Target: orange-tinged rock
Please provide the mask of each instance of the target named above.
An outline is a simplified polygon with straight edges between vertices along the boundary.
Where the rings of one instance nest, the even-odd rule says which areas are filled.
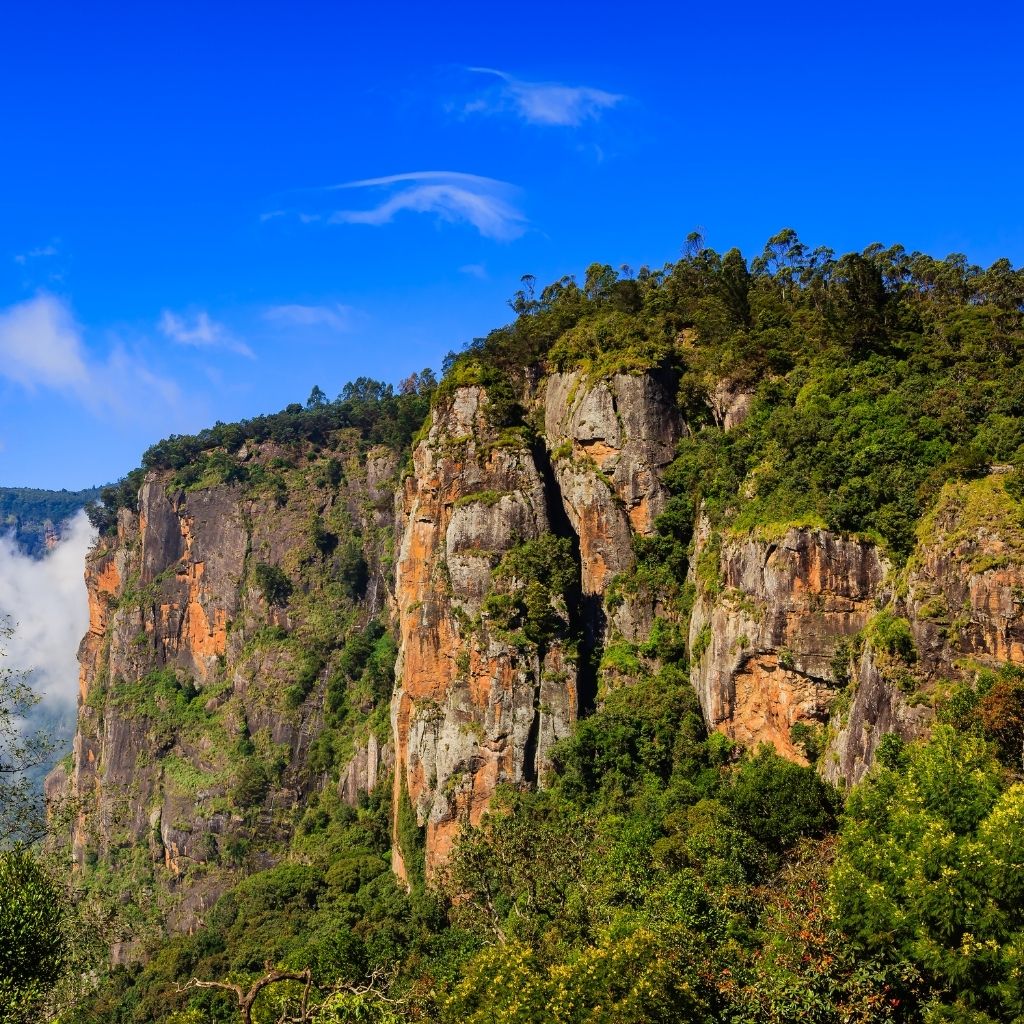
[[[551,531],[542,469],[527,445],[496,444],[499,433],[487,423],[485,394],[478,388],[462,388],[435,411],[430,431],[414,452],[414,470],[403,490],[403,532],[397,564],[395,597],[400,645],[392,719],[395,750],[395,811],[406,794],[425,833],[427,871],[432,872],[446,860],[463,822],[477,823],[499,783],[533,784],[546,765],[546,751],[555,739],[566,735],[577,713],[575,685],[567,682],[540,702],[543,672],[558,656],[558,641],[547,652],[516,645],[489,626],[482,604],[493,584],[491,572],[503,553],[517,544]],[[394,869],[405,878],[408,852],[396,848]]]
[[[803,751],[794,743],[791,732],[794,725],[823,726],[828,721],[832,702],[846,681],[837,677],[833,661],[839,647],[865,627],[874,613],[889,567],[874,544],[816,529],[790,528],[778,541],[747,537],[726,537],[722,543],[714,582],[690,570],[697,592],[690,625],[691,676],[709,726],[744,744],[770,743],[784,756],[804,762]],[[706,522],[699,525],[693,565],[707,563],[701,556],[712,537]]]

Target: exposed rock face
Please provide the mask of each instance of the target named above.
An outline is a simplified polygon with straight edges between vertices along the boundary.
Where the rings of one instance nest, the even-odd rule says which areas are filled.
[[[238,875],[275,864],[307,802],[329,787],[351,805],[388,779],[394,788],[394,869],[406,879],[444,864],[463,822],[478,823],[499,785],[542,785],[552,748],[598,700],[594,654],[647,641],[656,614],[667,614],[640,575],[611,591],[614,578],[635,568],[634,540],[650,534],[669,497],[662,476],[687,428],[677,413],[674,380],[654,372],[594,382],[579,374],[556,374],[534,383],[523,397],[525,416],[538,430],[494,425],[486,391],[474,386],[456,388],[438,402],[409,474],[399,482],[397,456],[384,447],[365,451],[344,431],[323,446],[262,444],[230,456],[228,483],[204,462],[184,482],[168,471],[147,476],[136,513],[121,512],[116,537],[101,540],[88,558],[89,630],[80,647],[80,712],[71,770],[50,777],[47,796],[72,795],[81,805],[71,835],[75,860],[129,900],[150,892],[153,923],[188,931]],[[862,777],[887,731],[911,739],[930,727],[929,687],[982,666],[1024,661],[1024,536],[1001,477],[948,486],[907,567],[896,572],[872,542],[796,526],[774,537],[717,533],[700,517],[689,576],[695,595],[688,636],[692,679],[709,726],[744,744],[772,743],[786,758],[813,759],[828,778],[848,784]],[[354,637],[399,647],[388,727],[384,722],[390,679],[345,683]],[[899,662],[874,644],[872,628],[882,610],[911,636],[916,650]],[[715,419],[726,430],[742,422],[751,394],[724,384],[710,398]],[[536,575],[528,551],[560,560],[546,581]]]
[[[837,729],[829,747],[829,755],[823,764],[823,775],[834,783],[850,785],[860,780],[873,762],[878,745],[886,734],[896,734],[906,741],[926,734],[932,718],[930,708],[924,705],[911,705],[906,695],[888,680],[878,666],[872,651],[866,648],[856,666],[855,688],[851,705],[847,713],[838,717]]]
[[[933,715],[928,696],[935,681],[967,677],[978,667],[1024,662],[1024,538],[1002,477],[994,475],[982,480],[947,485],[935,511],[922,523],[918,544],[906,568],[896,573],[870,542],[841,537],[823,530],[791,529],[776,543],[749,537],[722,539],[700,524],[691,576],[697,592],[690,628],[693,678],[709,725],[744,743],[771,742],[783,755],[802,761],[807,747],[795,740],[793,726],[822,727],[819,739],[827,742],[820,768],[831,781],[853,784],[864,775],[883,736],[892,732],[908,740],[926,733]],[[913,653],[897,662],[871,646],[870,622],[882,610],[904,620],[913,638]]]
[[[376,735],[371,732],[367,738],[366,743],[359,748],[340,774],[338,789],[343,800],[351,806],[356,806],[361,796],[373,792],[377,786],[393,769],[394,753],[391,743],[381,744]]]
[[[50,778],[48,796],[71,795],[80,806],[71,835],[73,856],[82,869],[103,866],[123,900],[146,900],[141,913],[173,930],[189,930],[238,874],[272,863],[296,817],[289,811],[328,780],[309,768],[309,751],[323,725],[325,681],[348,629],[361,630],[385,609],[390,593],[390,567],[383,562],[392,532],[397,459],[383,448],[362,457],[353,438],[340,437],[323,451],[267,445],[238,455],[245,483],[213,483],[184,490],[169,472],[148,474],[140,492],[138,514],[121,511],[116,537],[101,539],[86,561],[90,627],[80,647],[80,707],[70,775]],[[354,799],[388,771],[387,739],[363,732],[353,764],[343,767],[344,786]],[[271,600],[258,584],[258,566],[278,572],[282,590]],[[133,952],[127,944],[114,950],[123,959]]]
[[[481,614],[485,597],[493,588],[492,572],[504,553],[521,543],[552,532],[542,468],[519,434],[503,435],[487,423],[485,394],[477,387],[465,387],[436,409],[429,433],[414,453],[414,473],[406,479],[402,500],[403,537],[397,563],[396,593],[400,646],[392,719],[396,752],[395,801],[396,815],[407,800],[425,831],[427,870],[445,860],[462,820],[478,821],[499,782],[534,782],[544,770],[549,746],[568,732],[577,714],[576,672],[567,643],[557,640],[544,651],[502,634]],[[395,843],[395,867],[404,875],[403,850]]]
[[[1024,663],[1024,540],[1014,505],[1005,490],[1005,476],[997,474],[981,480],[947,485],[936,508],[922,526],[922,540],[909,566],[906,606],[912,623],[922,671],[930,676],[948,674],[958,660],[969,659],[983,664]]]
[[[713,389],[709,402],[715,422],[727,432],[740,425],[747,418],[754,399],[754,392],[730,380],[723,380]]]
[[[832,664],[841,641],[864,628],[880,595],[887,568],[873,544],[841,538],[823,530],[790,529],[776,542],[747,537],[721,541],[703,525],[698,534],[692,577],[698,589],[690,626],[691,674],[709,725],[744,743],[771,742],[783,755],[803,761],[803,753],[791,740],[792,727],[798,723],[813,727],[827,722],[831,700],[844,685]]]
[[[922,523],[916,548],[905,571],[905,585],[891,607],[909,622],[915,647],[912,665],[903,667],[902,680],[888,678],[883,658],[868,647],[862,655],[856,676],[857,684],[849,712],[839,724],[825,774],[836,781],[857,782],[869,767],[881,738],[890,731],[908,739],[925,734],[932,719],[931,707],[919,697],[926,696],[936,681],[968,678],[979,668],[1024,663],[1024,541],[1015,504],[1005,492],[1005,475],[997,473],[983,479],[947,484],[934,511]]]
[[[619,374],[604,382],[590,383],[579,373],[553,374],[546,382],[544,409],[545,440],[552,455],[565,509],[580,537],[584,594],[602,593],[611,575],[632,565],[632,534],[649,535],[668,495],[661,480],[661,471],[674,457],[682,426],[672,395],[672,382],[655,373],[632,375]]]
[[[651,373],[590,384],[579,374],[557,374],[542,382],[526,403],[544,417],[543,442],[530,446],[515,432],[497,430],[488,423],[486,394],[474,386],[460,389],[436,411],[428,435],[414,452],[414,471],[402,495],[403,536],[397,569],[396,595],[401,649],[393,711],[397,769],[395,785],[396,816],[407,799],[424,832],[428,872],[446,860],[462,820],[477,823],[499,783],[533,784],[543,779],[551,744],[568,733],[578,714],[592,706],[595,694],[587,655],[603,642],[610,628],[604,598],[611,579],[634,566],[633,535],[650,533],[667,497],[660,472],[672,458],[681,429],[671,382]],[[505,552],[550,533],[569,538],[578,558],[578,586],[552,600],[553,611],[563,626],[552,642],[534,646],[496,627],[487,610],[486,597],[500,588],[493,574]],[[653,608],[638,609],[626,600],[615,608],[612,629],[632,639],[647,631]],[[395,864],[404,873],[401,846],[396,842]]]
[[[579,373],[555,374],[548,378],[543,392],[545,440],[549,450],[562,505],[579,539],[584,600],[591,599],[587,626],[596,644],[608,629],[630,641],[642,639],[650,625],[653,608],[627,599],[611,610],[602,599],[613,577],[634,567],[633,535],[651,536],[656,518],[663,510],[668,496],[660,475],[672,458],[684,427],[674,402],[674,381],[654,372],[640,375],[617,374],[608,380],[592,383]]]

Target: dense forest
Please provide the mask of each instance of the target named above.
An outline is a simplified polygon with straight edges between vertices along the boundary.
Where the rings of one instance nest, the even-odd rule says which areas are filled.
[[[1003,259],[983,270],[958,254],[942,259],[879,245],[838,257],[783,230],[752,260],[734,249],[720,255],[691,235],[679,260],[660,269],[594,266],[539,289],[529,276],[511,301],[514,320],[448,357],[439,383],[427,371],[397,388],[359,380],[332,401],[320,390],[278,414],[162,442],[145,453],[142,468],[102,493],[89,511],[95,525],[110,534],[148,469],[174,472],[182,489],[223,481],[269,487],[239,452],[263,440],[314,451],[343,429],[407,457],[432,409],[468,383],[485,387],[492,424],[531,441],[540,429],[522,396],[531,383],[550,371],[578,370],[590,381],[657,368],[671,380],[686,431],[664,476],[672,496],[651,537],[636,539],[637,566],[613,584],[623,592],[654,591],[660,612],[645,644],[590,653],[617,682],[554,750],[552,770],[538,788],[502,788],[478,827],[465,827],[445,868],[429,878],[417,862],[418,824],[404,804],[395,815],[410,886],[391,873],[392,792],[383,784],[351,806],[327,785],[295,812],[295,829],[282,856],[224,893],[193,934],[154,938],[145,955],[110,968],[102,939],[119,910],[71,878],[59,843],[1,855],[0,941],[9,965],[0,981],[0,1022],[38,1021],[48,1005],[63,1024],[410,1021],[588,1024],[642,1022],[1011,1022],[1024,1020],[1024,670],[1018,664],[969,668],[960,679],[928,682],[935,720],[929,736],[910,744],[887,736],[867,777],[845,793],[822,779],[808,735],[806,765],[709,733],[692,685],[686,625],[694,595],[687,581],[699,512],[715,530],[770,535],[796,523],[875,541],[899,572],[949,487],[991,478],[976,529],[1024,530],[1024,273]],[[521,624],[527,643],[543,643],[566,552],[539,543],[494,570],[522,584],[497,612]],[[345,672],[385,708],[396,651],[383,625],[344,643]],[[879,644],[905,668],[914,663],[913,643],[898,620],[878,620]],[[721,385],[750,395],[749,415],[727,431],[712,398]],[[338,691],[324,729],[343,728],[347,698]],[[266,597],[284,603],[288,583],[265,571]],[[203,701],[193,692],[174,692],[185,709]]]
[[[0,527],[10,531],[19,547],[32,557],[40,557],[47,549],[49,543],[59,538],[60,529],[63,524],[85,506],[99,497],[101,488],[91,488],[79,491],[33,489],[29,488],[3,487],[0,491]]]

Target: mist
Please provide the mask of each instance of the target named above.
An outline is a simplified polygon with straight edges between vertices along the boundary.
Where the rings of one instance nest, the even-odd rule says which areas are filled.
[[[6,667],[27,673],[33,689],[42,699],[32,715],[28,726],[48,730],[58,745],[57,757],[69,751],[74,730],[78,695],[77,649],[88,625],[87,593],[84,582],[84,558],[95,537],[95,531],[81,511],[64,527],[62,540],[40,560],[22,553],[10,535],[0,537],[0,616],[6,617],[14,630],[13,636],[4,642]]]

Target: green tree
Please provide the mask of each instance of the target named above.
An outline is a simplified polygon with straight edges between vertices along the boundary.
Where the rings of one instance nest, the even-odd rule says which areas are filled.
[[[27,1024],[40,1019],[39,1007],[46,995],[59,979],[65,959],[66,945],[62,927],[65,915],[65,901],[63,895],[32,854],[23,848],[0,852],[0,1024]]]
[[[468,927],[503,945],[515,938],[535,938],[555,921],[561,931],[582,923],[588,916],[586,865],[596,846],[593,819],[549,793],[527,794],[499,790],[478,828],[464,828],[442,882],[451,900],[453,916]]]
[[[32,691],[25,674],[1,664],[6,652],[0,645],[0,846],[21,842],[30,843],[42,837],[46,830],[46,822],[37,788],[27,773],[46,764],[53,756],[53,744],[45,733],[32,730],[26,723],[32,710],[39,702],[39,696]],[[12,632],[9,623],[0,619],[0,641],[11,638]]]
[[[260,562],[256,565],[253,571],[254,581],[269,605],[274,606],[284,606],[293,592],[293,583],[281,567]]]
[[[901,758],[889,758],[851,793],[831,885],[831,900],[839,924],[864,955],[905,962],[922,975],[932,992],[932,1020],[1017,1021],[1024,1010],[1024,784],[1004,788],[1002,771],[984,739],[958,734],[951,726],[939,725],[929,743],[907,747]]]
[[[764,743],[753,757],[744,760],[731,785],[723,794],[723,799],[743,828],[761,842],[771,853],[780,854],[802,838],[821,836],[834,829],[837,809],[840,805],[838,794],[811,769],[797,765],[778,756],[770,745]]]

